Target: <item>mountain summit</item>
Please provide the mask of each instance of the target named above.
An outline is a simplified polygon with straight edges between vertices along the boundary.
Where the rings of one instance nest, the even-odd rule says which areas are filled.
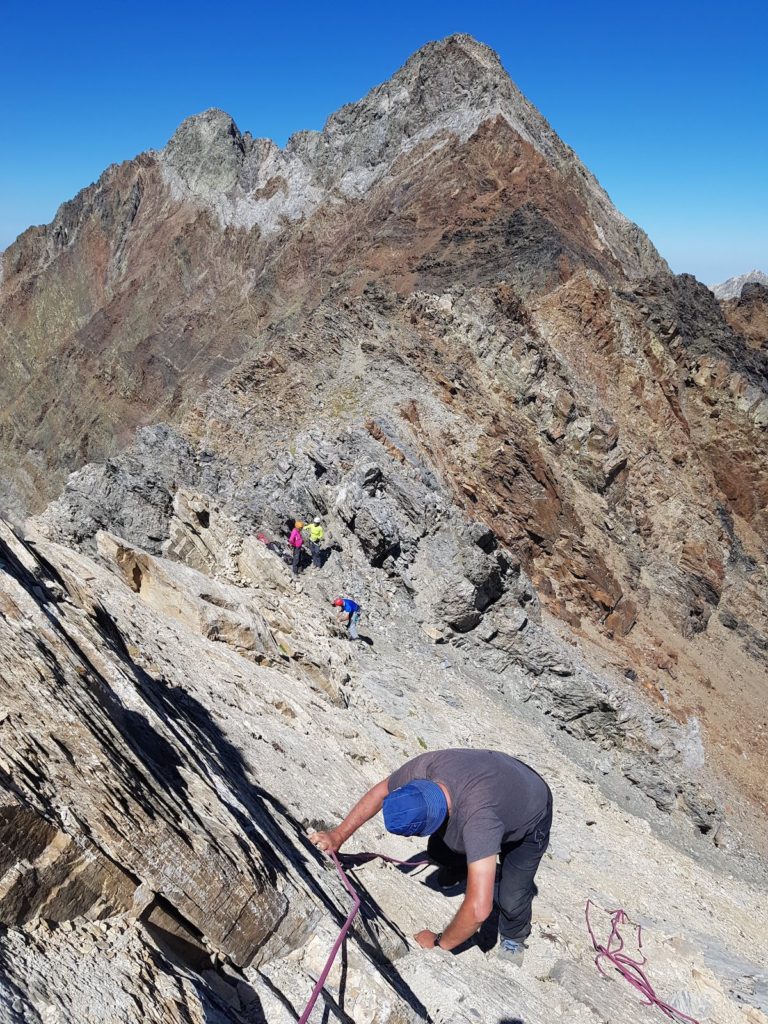
[[[420,49],[391,80],[331,116],[322,132],[297,132],[284,148],[241,132],[228,115],[214,109],[186,120],[164,149],[109,168],[99,180],[60,208],[51,226],[27,230],[3,255],[0,308],[13,349],[0,388],[0,428],[12,454],[7,502],[21,508],[55,492],[66,473],[86,459],[117,452],[137,424],[171,414],[235,364],[263,331],[301,310],[309,311],[330,292],[356,294],[373,280],[405,294],[415,288],[435,289],[505,279],[522,294],[544,294],[587,267],[617,286],[668,270],[645,235],[616,211],[597,182],[512,83],[492,51],[466,36],[455,36]],[[40,400],[53,376],[62,383],[54,402]],[[86,389],[95,399],[85,411],[79,399]]]
[[[510,80],[493,51],[467,36],[459,35],[423,47],[386,83],[373,89],[361,102],[347,105],[330,117],[322,132],[301,132],[292,137],[283,151],[270,142],[241,135],[231,119],[220,111],[209,111],[185,121],[163,152],[162,159],[172,188],[179,195],[193,196],[214,211],[222,224],[259,229],[267,235],[279,232],[282,224],[308,216],[324,203],[360,200],[388,179],[399,178],[417,165],[423,175],[425,161],[444,147],[464,148],[484,125],[491,125],[500,145],[530,147],[567,192],[578,197],[605,257],[613,257],[631,278],[667,269],[645,236],[615,209],[599,184]]]
[[[723,300],[739,298],[745,285],[755,283],[768,287],[768,275],[756,269],[748,273],[730,278],[719,284],[709,286],[718,299]]]

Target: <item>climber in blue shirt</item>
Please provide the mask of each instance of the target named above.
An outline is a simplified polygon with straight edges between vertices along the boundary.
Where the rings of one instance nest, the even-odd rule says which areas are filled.
[[[337,597],[332,603],[341,610],[338,613],[340,622],[344,614],[347,615],[347,625],[348,635],[350,639],[355,640],[359,639],[357,628],[361,613],[361,608],[356,602],[348,598]]]

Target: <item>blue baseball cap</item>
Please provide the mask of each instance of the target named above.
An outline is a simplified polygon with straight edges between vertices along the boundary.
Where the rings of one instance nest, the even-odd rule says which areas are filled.
[[[448,812],[447,800],[439,785],[431,781],[417,779],[395,790],[384,799],[382,809],[385,826],[389,832],[406,836],[416,835],[427,836],[438,830],[445,819]]]

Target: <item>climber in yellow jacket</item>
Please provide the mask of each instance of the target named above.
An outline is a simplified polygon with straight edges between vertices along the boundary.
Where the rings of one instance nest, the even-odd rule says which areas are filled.
[[[314,518],[313,522],[309,524],[307,530],[309,537],[309,546],[313,564],[316,568],[320,568],[322,564],[322,551],[320,544],[324,537],[324,530],[321,524],[321,519],[319,516]]]

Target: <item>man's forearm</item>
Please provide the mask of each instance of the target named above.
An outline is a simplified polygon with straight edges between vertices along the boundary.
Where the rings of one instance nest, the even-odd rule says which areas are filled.
[[[442,934],[440,945],[443,949],[450,950],[460,945],[472,936],[480,928],[486,916],[480,916],[473,903],[465,898],[455,916]]]
[[[340,836],[341,842],[345,842],[364,824],[378,813],[388,792],[387,783],[384,779],[365,794],[351,810],[342,822],[333,830]]]

